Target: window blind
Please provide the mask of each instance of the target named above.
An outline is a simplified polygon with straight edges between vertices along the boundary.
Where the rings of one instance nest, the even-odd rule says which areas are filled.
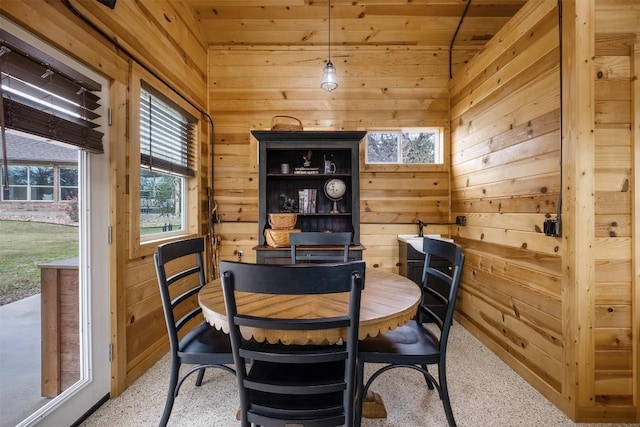
[[[52,57],[3,30],[0,30],[0,65],[3,121],[6,128],[14,129],[45,138],[64,142],[91,152],[103,153],[103,133],[98,130],[100,115],[97,111],[100,106],[100,97],[101,85]]]
[[[156,169],[184,176],[195,176],[196,120],[176,108],[149,87],[143,83],[141,88],[140,101],[140,134],[141,164],[152,169]]]

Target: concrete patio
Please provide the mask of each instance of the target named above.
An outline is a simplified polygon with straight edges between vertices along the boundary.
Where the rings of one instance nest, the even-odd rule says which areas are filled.
[[[13,427],[32,413],[47,403],[50,399],[41,396],[41,366],[40,293],[0,307],[0,427]]]

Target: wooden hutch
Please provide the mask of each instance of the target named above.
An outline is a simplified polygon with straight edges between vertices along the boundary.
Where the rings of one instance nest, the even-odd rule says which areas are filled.
[[[284,204],[287,199],[297,206],[297,220],[295,228],[303,231],[352,232],[352,244],[350,248],[350,259],[361,260],[363,248],[360,244],[360,196],[359,173],[359,143],[365,135],[366,131],[251,131],[259,144],[259,245],[255,247],[257,263],[288,263],[290,259],[290,247],[272,247],[267,245],[265,239],[265,231],[269,226],[268,217],[270,213],[286,212]],[[343,181],[347,189],[341,199],[336,202],[337,213],[334,209],[334,202],[327,197],[324,190],[326,184],[333,179]],[[309,209],[301,208],[304,203],[301,196],[305,191],[315,196],[315,206]],[[326,160],[335,164],[335,172],[325,173],[324,164]]]

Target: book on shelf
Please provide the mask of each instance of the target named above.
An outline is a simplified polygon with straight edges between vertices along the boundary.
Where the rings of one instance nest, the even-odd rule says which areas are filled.
[[[299,213],[308,214],[317,212],[316,202],[317,196],[317,189],[299,189],[299,204],[298,202],[299,209]]]
[[[296,167],[294,170],[294,174],[319,174],[319,168],[315,167]]]

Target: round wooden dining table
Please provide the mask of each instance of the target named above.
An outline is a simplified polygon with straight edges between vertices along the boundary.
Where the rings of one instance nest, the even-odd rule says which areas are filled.
[[[418,285],[406,277],[381,269],[367,269],[365,275],[365,286],[362,292],[360,314],[359,339],[384,333],[404,324],[415,316],[421,296],[421,291]],[[310,295],[269,295],[246,293],[237,293],[238,312],[259,316],[301,318],[346,314],[348,303],[346,294],[326,296]],[[245,339],[253,338],[261,342],[266,341],[272,343],[281,342],[285,344],[333,344],[347,337],[335,330],[309,331],[282,331],[250,329],[242,327],[241,332]],[[211,325],[228,333],[229,327],[220,278],[206,284],[199,293],[198,298],[205,318]]]
[[[365,273],[365,286],[362,292],[359,331],[359,339],[384,333],[404,324],[415,316],[421,297],[421,291],[418,285],[406,277],[382,269],[367,269]],[[239,312],[253,315],[296,318],[303,318],[338,315],[346,313],[348,304],[347,295],[315,296],[268,295],[237,292],[236,297]],[[260,330],[241,327],[241,333],[245,339],[253,338],[262,342],[293,344],[332,344],[346,338],[345,334],[334,330],[312,331],[294,331]],[[220,278],[206,284],[198,294],[199,304],[202,308],[204,317],[211,325],[228,333],[229,328]],[[367,418],[386,418],[387,412],[381,396],[370,390],[363,400],[362,415]]]

